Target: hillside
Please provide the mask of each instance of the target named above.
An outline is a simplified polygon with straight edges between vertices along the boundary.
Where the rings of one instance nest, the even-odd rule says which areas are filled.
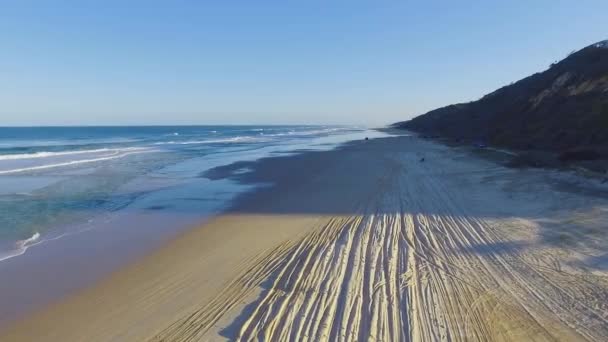
[[[535,74],[488,94],[476,101],[446,106],[432,111],[408,121],[395,124],[394,126],[433,135],[437,135],[461,141],[480,141],[494,145],[517,149],[529,149],[555,151],[562,151],[575,148],[600,147],[608,147],[608,40],[586,47],[570,55],[561,61],[552,65],[548,70]]]

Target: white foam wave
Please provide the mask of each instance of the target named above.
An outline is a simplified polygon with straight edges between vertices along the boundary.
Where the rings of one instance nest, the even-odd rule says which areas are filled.
[[[182,145],[201,144],[224,143],[252,142],[260,142],[265,140],[258,137],[244,136],[235,137],[222,139],[195,140],[181,141],[174,141],[158,142],[154,145]]]
[[[304,137],[317,135],[330,134],[343,131],[353,131],[358,129],[351,127],[331,127],[333,128],[328,128],[308,130],[298,130],[292,129],[286,132],[278,133],[265,133],[265,129],[252,129],[251,131],[257,132],[256,136],[238,136],[229,138],[217,139],[192,140],[180,141],[166,141],[153,143],[156,145],[183,145],[202,144],[225,143],[261,142],[269,141],[269,138],[282,137]]]
[[[90,224],[95,220],[93,219],[89,219],[86,225],[78,229],[72,231],[66,232],[53,236],[46,236],[42,240],[40,233],[36,232],[29,238],[24,240],[20,240],[14,243],[15,248],[3,254],[0,254],[0,262],[5,260],[25,254],[27,250],[31,247],[39,245],[45,243],[58,240],[64,237],[85,232],[90,230],[94,228],[94,226]]]
[[[136,142],[140,139],[130,138],[108,138],[106,139],[89,139],[67,140],[12,140],[4,141],[0,142],[0,147],[4,148],[27,147],[71,146],[93,145],[98,144],[128,143],[132,142]]]
[[[101,148],[103,149],[79,150],[74,151],[52,152],[40,152],[21,154],[12,154],[0,155],[0,160],[11,160],[28,159],[43,158],[72,155],[100,153],[107,152],[123,151],[137,149],[139,148],[127,148],[117,149]]]
[[[137,153],[152,152],[152,150],[147,150],[143,148],[128,148],[120,150],[116,150],[109,154],[104,155],[96,158],[75,160],[70,161],[51,164],[40,165],[32,166],[21,168],[5,170],[0,170],[0,175],[5,174],[10,174],[31,171],[54,168],[58,167],[69,166],[79,164],[90,163],[108,160],[125,157],[125,156]]]
[[[29,238],[22,240],[17,241],[15,244],[15,249],[7,253],[0,256],[0,261],[1,261],[24,254],[28,248],[39,243],[40,233],[36,232]]]
[[[296,131],[292,130],[288,132],[282,133],[267,134],[263,133],[258,134],[268,137],[295,136],[308,136],[324,134],[328,134],[336,132],[345,131],[353,131],[357,129],[350,127],[346,128],[340,127],[338,128],[332,128],[322,129],[303,131]]]

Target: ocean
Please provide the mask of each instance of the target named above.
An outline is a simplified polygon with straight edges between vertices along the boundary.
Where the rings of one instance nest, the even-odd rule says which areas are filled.
[[[288,154],[307,149],[329,149],[343,142],[380,134],[361,127],[339,126],[145,126],[137,127],[0,127],[0,262],[6,262],[27,252],[30,248],[75,234],[98,229],[106,229],[109,233],[128,236],[153,234],[170,236],[180,229],[222,209],[240,192],[248,189],[244,186],[226,180],[212,181],[200,176],[207,169],[243,160],[253,160],[267,156]],[[164,214],[165,220],[155,220],[158,228],[142,228],[133,217],[147,212]]]

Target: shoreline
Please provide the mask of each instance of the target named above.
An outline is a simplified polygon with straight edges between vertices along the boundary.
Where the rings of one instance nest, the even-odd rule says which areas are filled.
[[[200,169],[205,170],[222,165],[226,162],[230,165],[236,160],[246,160],[250,163],[265,157],[272,157],[273,153],[262,154],[257,150],[255,154],[245,155],[236,154],[227,159],[215,158],[203,158],[202,162],[196,159],[186,160],[170,168],[193,169],[196,180],[171,188],[139,197],[118,212],[99,215],[91,213],[88,222],[76,222],[72,225],[53,231],[51,235],[44,235],[33,244],[26,247],[18,254],[0,262],[0,274],[6,281],[0,283],[0,301],[4,304],[0,309],[0,328],[61,300],[66,297],[90,287],[113,273],[153,252],[182,233],[195,228],[226,209],[237,194],[255,189],[259,183],[238,184],[234,181],[225,179],[210,180],[196,175]],[[319,138],[325,145],[311,145],[312,149],[323,150],[334,148],[349,135]],[[299,150],[290,151],[279,147],[277,156],[298,154],[304,152]],[[183,197],[182,202],[191,201],[173,209],[176,204],[167,199]],[[136,185],[121,191],[128,193],[139,189]],[[45,283],[45,288],[36,287],[40,283]],[[190,188],[200,189],[205,191],[187,190]],[[114,251],[107,255],[109,249]]]
[[[355,256],[361,238],[371,232],[387,232],[376,237],[382,241],[398,231],[394,225],[403,221],[408,235],[425,228],[423,218],[441,226],[440,217],[458,214],[461,220],[473,220],[487,250],[475,245],[461,247],[473,248],[473,252],[455,250],[449,253],[463,254],[452,262],[463,266],[473,264],[487,265],[485,254],[502,252],[484,238],[496,239],[492,243],[524,240],[553,233],[537,225],[538,216],[547,209],[535,203],[530,193],[521,189],[507,193],[494,181],[488,183],[487,178],[514,182],[547,178],[540,170],[523,171],[505,169],[446,147],[412,137],[388,137],[347,143],[333,150],[266,158],[253,162],[242,162],[209,170],[205,175],[212,179],[229,179],[245,184],[274,183],[238,196],[230,207],[201,226],[183,232],[151,253],[111,274],[94,285],[20,320],[0,331],[0,340],[18,341],[42,335],[55,340],[188,340],[192,339],[221,340],[276,334],[263,325],[264,303],[300,307],[288,297],[269,297],[278,287],[289,295],[289,278],[283,279],[284,272],[294,272],[310,263],[310,273],[296,275],[323,288],[330,285],[356,286],[367,278],[353,279],[345,284],[338,281],[349,272],[355,278],[360,267],[368,267],[368,263],[352,263],[346,260],[345,270],[332,263],[318,264],[328,252],[350,247]],[[379,266],[386,262],[387,267],[411,267],[426,262],[410,252],[409,243],[424,244],[423,235],[405,245],[396,234],[394,240],[386,240],[387,248],[395,248],[394,253],[404,252],[404,263],[392,264],[391,254],[384,255],[378,250]],[[551,199],[552,204],[578,211],[584,210],[586,203],[605,204],[604,200],[566,193],[561,202]],[[501,324],[520,334],[530,334],[533,324],[512,321],[512,314],[520,309],[513,307],[498,312],[505,321]],[[559,324],[541,307],[532,307],[560,333],[578,339],[582,335]],[[423,316],[411,322],[411,331],[391,331],[393,339],[415,331],[425,336],[430,327]],[[498,231],[484,221],[511,224],[514,214],[528,230]],[[276,327],[295,334],[293,316],[281,315],[283,321]],[[535,248],[503,247],[507,253],[536,254]],[[343,298],[330,299],[338,306],[358,305],[345,293]],[[557,242],[537,246],[544,252],[563,249]],[[446,326],[457,328],[460,317],[443,316]],[[300,299],[312,305],[323,299],[311,293]],[[315,269],[325,269],[329,278],[312,278]],[[466,197],[451,191],[466,184],[469,193]],[[471,289],[450,288],[462,292],[462,301],[474,294]],[[361,327],[357,331],[363,336],[373,332],[374,326]],[[501,205],[487,207],[479,199],[485,197]],[[542,184],[538,190],[551,195],[556,190]],[[469,174],[482,180],[481,186],[469,182]],[[452,234],[450,230],[473,229],[446,226],[444,234]],[[452,287],[450,279],[430,278]],[[350,319],[373,322],[372,315]],[[389,281],[392,273],[373,275]],[[332,331],[323,336],[339,337],[339,330]],[[470,329],[488,329],[481,322]],[[516,304],[527,297],[517,292]],[[478,280],[478,287],[485,287],[483,275]],[[390,322],[391,317],[377,316],[380,321]],[[441,185],[443,190],[436,193],[428,191]],[[343,257],[341,252],[333,256],[337,263]],[[425,164],[418,161],[421,154],[427,157]],[[607,331],[598,328],[593,334],[602,334]],[[424,306],[421,302],[416,312],[423,312]],[[467,279],[472,274],[464,273],[458,276]],[[378,310],[386,310],[380,300]],[[459,208],[466,204],[467,209],[461,213]],[[591,261],[582,260],[588,268]],[[322,333],[310,327],[312,333]],[[594,272],[603,272],[599,266]]]
[[[285,145],[276,148],[269,146],[249,154],[237,152],[227,157],[220,156],[187,159],[167,167],[183,175],[184,170],[192,174],[192,180],[170,183],[170,187],[155,189],[155,180],[145,175],[119,190],[121,194],[137,193],[140,188],[152,188],[156,190],[137,197],[119,211],[106,213],[82,212],[80,216],[87,216],[89,220],[52,230],[51,234],[44,234],[23,253],[0,262],[0,276],[8,281],[0,282],[0,301],[4,304],[0,308],[0,329],[20,319],[92,286],[115,272],[152,253],[184,232],[196,228],[223,211],[239,193],[250,191],[261,184],[239,184],[231,180],[209,180],[198,175],[201,171],[238,160],[254,160],[275,155],[290,155],[302,151],[292,151]],[[310,149],[327,150],[352,136],[363,135],[364,131],[306,141],[293,146],[310,145]]]
[[[0,259],[5,260],[23,254],[24,243],[30,246],[39,244],[82,229],[78,226],[89,226],[92,212],[115,211],[117,205],[126,207],[143,195],[158,190],[163,186],[170,187],[189,178],[196,178],[196,173],[215,166],[225,155],[225,164],[241,159],[247,160],[304,147],[327,148],[319,145],[334,145],[345,140],[351,135],[365,134],[366,128],[351,126],[269,126],[243,126],[236,130],[225,126],[160,126],[166,130],[161,136],[150,136],[150,132],[140,127],[131,127],[133,138],[112,138],[113,132],[107,132],[108,138],[87,138],[85,133],[78,143],[71,143],[60,136],[48,141],[25,140],[5,143],[1,156],[2,168],[11,175],[0,176],[1,194],[5,203],[15,203],[16,209],[7,204],[2,207],[8,213],[15,212],[15,217],[8,215],[5,219],[0,241]],[[88,189],[102,193],[109,188],[113,188],[133,198],[118,199],[124,203],[109,203],[115,192],[84,198],[83,193]],[[27,210],[29,205],[35,208],[36,202],[54,201],[50,210]],[[150,175],[151,188],[142,187],[136,188],[127,183],[140,182]],[[42,136],[57,134],[34,127]],[[92,161],[108,155],[112,158],[87,165]],[[184,164],[190,164],[194,173],[189,176]],[[81,198],[69,198],[71,189]],[[28,165],[38,172],[26,172]],[[128,129],[121,127],[122,134],[128,134]],[[95,134],[99,135],[99,127],[93,127]],[[9,131],[10,135],[28,134]],[[96,184],[104,184],[99,189],[93,189]],[[69,203],[87,200],[91,203]],[[108,169],[97,173],[99,167]],[[164,175],[166,179],[165,184],[161,184]],[[88,149],[85,140],[92,145]],[[207,164],[206,159],[215,160]],[[177,131],[185,130],[180,136]],[[138,152],[136,157],[130,152]]]
[[[195,235],[208,236],[204,231],[196,235],[195,231],[204,230],[208,226],[221,226],[230,225],[234,223],[225,223],[223,218],[225,214],[255,206],[261,196],[270,191],[281,181],[272,177],[263,177],[259,178],[255,175],[266,174],[269,170],[261,171],[255,170],[256,166],[262,165],[268,162],[291,160],[318,154],[331,153],[359,140],[350,140],[339,144],[330,149],[310,150],[295,150],[287,154],[275,156],[270,155],[257,159],[246,161],[239,161],[213,168],[204,172],[200,176],[215,182],[225,180],[235,183],[245,190],[238,193],[224,208],[196,223],[185,226],[170,237],[157,241],[150,248],[150,244],[139,252],[135,252],[128,258],[121,258],[120,265],[103,266],[101,271],[97,270],[94,276],[87,276],[84,282],[79,282],[75,285],[61,291],[60,295],[55,294],[33,310],[29,310],[22,314],[5,319],[0,325],[0,337],[7,331],[11,331],[13,326],[17,325],[50,310],[54,307],[60,306],[96,289],[102,288],[108,283],[114,283],[112,279],[123,277],[120,275],[130,273],[132,269],[137,268],[143,263],[149,264],[146,260],[154,259],[156,254],[173,254],[173,250],[181,248],[175,245],[185,244]],[[304,225],[311,221],[308,217],[302,217]],[[292,231],[290,236],[295,236],[298,232]],[[153,220],[148,219],[146,224],[151,224]],[[219,174],[217,170],[228,170]],[[79,242],[67,242],[73,245]],[[21,268],[18,261],[16,268]],[[7,265],[0,264],[0,272],[2,267]],[[41,250],[32,249],[35,253]],[[211,236],[218,233],[212,231]],[[66,259],[58,259],[60,263]],[[40,246],[44,253],[44,246]],[[242,221],[237,218],[237,222]]]

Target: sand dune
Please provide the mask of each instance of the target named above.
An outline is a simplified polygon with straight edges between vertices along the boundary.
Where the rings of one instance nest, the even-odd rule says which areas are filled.
[[[43,334],[62,340],[96,340],[206,341],[211,340],[267,341],[419,341],[608,340],[608,273],[604,263],[607,244],[604,237],[608,215],[608,200],[594,194],[594,185],[568,174],[538,170],[510,170],[472,157],[467,153],[405,136],[353,144],[338,151],[315,153],[293,159],[277,159],[258,166],[258,173],[267,168],[285,170],[275,187],[260,191],[206,226],[189,233],[137,265],[129,267],[97,287],[57,305],[14,326],[2,340],[27,340]],[[299,168],[285,169],[298,163],[309,164],[313,173]],[[117,292],[129,287],[130,296]]]

